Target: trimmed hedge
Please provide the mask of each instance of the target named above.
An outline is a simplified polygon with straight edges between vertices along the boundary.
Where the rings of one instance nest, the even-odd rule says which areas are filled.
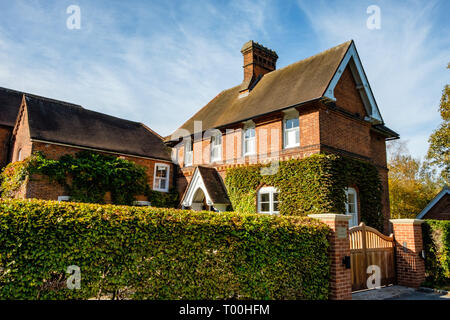
[[[432,285],[450,285],[450,221],[438,220],[427,220],[422,224],[424,248],[426,255],[425,261],[426,273],[426,282]]]
[[[309,218],[230,213],[196,212],[183,210],[72,203],[35,200],[0,200],[0,299],[86,299],[94,297],[145,299],[327,299],[330,273],[327,236],[330,231],[326,225]],[[70,265],[78,265],[81,270],[81,290],[72,290],[65,288],[66,268]]]
[[[261,175],[261,169],[268,166],[260,164],[251,166],[231,168],[227,170],[225,182],[233,208],[236,212],[253,213],[257,211],[256,204],[257,190],[260,186],[267,185],[276,187],[279,191],[279,209],[281,215],[296,215],[305,216],[309,214],[328,212],[345,213],[345,188],[351,186],[357,186],[360,205],[360,212],[361,220],[368,225],[378,229],[383,229],[383,218],[381,210],[382,206],[381,201],[382,187],[377,168],[370,163],[332,154],[316,154],[306,158],[279,162],[279,170],[273,175]]]

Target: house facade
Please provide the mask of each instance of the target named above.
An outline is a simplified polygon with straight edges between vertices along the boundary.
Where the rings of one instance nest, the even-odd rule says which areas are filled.
[[[315,153],[335,153],[369,162],[377,167],[383,188],[382,207],[386,231],[390,213],[389,208],[388,175],[386,156],[386,140],[399,138],[398,134],[385,126],[361,63],[354,42],[350,41],[278,70],[276,64],[278,56],[275,52],[253,41],[249,41],[242,47],[244,75],[242,84],[220,93],[170,136],[166,138],[166,143],[173,148],[173,159],[179,166],[176,184],[182,197],[181,204],[184,208],[224,210],[229,203],[224,196],[220,197],[220,202],[216,202],[210,194],[217,191],[210,191],[201,178],[201,168],[213,168],[218,180],[224,181],[227,168],[253,164],[304,158]],[[257,206],[257,212],[277,213],[277,190],[269,186],[259,191]],[[353,225],[358,224],[358,191],[350,186],[346,191],[348,200],[347,210],[353,215]]]
[[[11,162],[23,160],[35,152],[42,152],[48,159],[58,159],[62,156],[68,154],[73,155],[84,150],[120,157],[129,160],[146,168],[149,186],[157,191],[168,192],[174,182],[174,166],[171,160],[169,149],[165,145],[161,137],[143,124],[122,119],[89,110],[78,105],[3,88],[0,88],[0,108],[3,122],[0,126],[0,153],[2,161],[0,168]],[[16,196],[22,198],[36,198],[50,200],[60,200],[69,197],[62,185],[51,183],[44,177],[35,176],[27,181]],[[139,196],[137,201],[146,201],[145,196]]]
[[[386,155],[386,140],[399,138],[398,134],[385,125],[353,41],[349,41],[280,69],[276,69],[278,53],[250,40],[240,49],[243,56],[243,80],[241,84],[221,92],[170,136],[164,139],[143,124],[113,117],[86,109],[81,106],[8,89],[0,88],[0,168],[11,162],[23,160],[34,152],[41,151],[49,158],[56,159],[65,154],[74,154],[84,149],[123,157],[147,168],[148,183],[154,190],[166,192],[174,185],[181,196],[180,207],[188,209],[224,211],[232,208],[224,182],[227,168],[264,163],[276,165],[279,161],[305,158],[313,154],[326,153],[337,154],[371,163],[377,168],[382,186],[382,213],[385,223],[384,228],[388,231],[389,209],[388,174]],[[31,179],[21,192],[20,197],[56,200],[65,195],[61,186],[50,184],[45,179]],[[257,212],[273,214],[278,212],[278,190],[272,186],[265,186],[259,189],[255,206]],[[347,198],[346,211],[352,215],[351,226],[360,223],[359,208],[359,192],[357,186],[348,186],[345,190]]]

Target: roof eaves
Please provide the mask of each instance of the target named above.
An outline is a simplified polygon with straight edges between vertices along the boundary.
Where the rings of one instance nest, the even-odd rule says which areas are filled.
[[[446,185],[432,201],[416,216],[416,219],[422,219],[429,210],[434,207],[439,200],[446,194],[450,194],[450,190],[448,186]]]

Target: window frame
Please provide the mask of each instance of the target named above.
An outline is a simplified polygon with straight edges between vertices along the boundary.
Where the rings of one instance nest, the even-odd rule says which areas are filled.
[[[242,141],[243,155],[244,157],[247,156],[255,155],[256,153],[256,129],[255,125],[249,125],[244,127],[242,137]],[[246,146],[246,142],[248,142],[249,141],[253,141],[253,150],[251,151],[247,150]],[[249,138],[246,138],[246,132],[249,130],[253,130],[253,137]]]
[[[349,223],[349,228],[353,227],[358,226],[359,222],[358,198],[358,194],[356,189],[352,187],[347,187],[345,190],[346,199],[345,206],[346,211],[346,215],[351,215],[351,218],[348,223]],[[349,194],[353,194],[354,196],[354,206],[355,212],[349,212],[349,203],[348,198],[349,200]]]
[[[153,186],[153,190],[163,192],[168,192],[169,187],[170,175],[170,165],[165,163],[155,163],[154,167]],[[161,167],[159,166],[164,167],[167,169],[166,183],[166,187],[163,189],[159,188],[160,183],[159,185],[158,183],[158,188],[156,183],[157,181],[157,179],[162,179],[161,177],[157,177],[156,172],[157,174],[158,167]]]
[[[192,139],[186,139],[186,141],[184,147],[184,166],[187,167],[192,166],[193,164],[193,143]],[[187,151],[187,146],[190,146],[191,151]],[[190,159],[190,162],[187,161],[187,159]],[[190,157],[188,157],[188,154],[190,154]]]
[[[280,200],[274,201],[274,194],[277,194],[279,198],[279,190],[274,187],[263,187],[258,190],[257,195],[257,211],[258,213],[267,214],[279,214],[279,207],[277,212],[274,209],[274,205],[276,202],[279,206]],[[269,194],[269,211],[262,211],[262,194]]]
[[[295,115],[291,114],[292,115],[286,115],[283,120],[283,148],[286,149],[292,148],[301,146],[300,145],[300,120],[298,115],[296,113]],[[298,136],[298,141],[293,144],[288,144],[288,133],[292,132],[293,131],[297,132],[296,133],[296,139]],[[287,121],[295,119],[298,121],[298,125],[295,127],[287,129]]]
[[[210,139],[210,161],[211,163],[215,162],[223,160],[222,159],[222,142],[223,144],[222,134],[217,134],[219,133],[212,135]],[[213,158],[214,150],[215,150],[217,149],[219,150],[217,158]],[[213,138],[215,142],[218,137],[220,141],[220,143],[219,144],[215,143],[214,145],[213,142]]]

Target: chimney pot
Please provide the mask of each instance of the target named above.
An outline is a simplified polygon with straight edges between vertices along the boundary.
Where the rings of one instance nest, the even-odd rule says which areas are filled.
[[[240,92],[243,93],[250,91],[252,87],[263,75],[276,69],[276,63],[278,56],[275,51],[265,47],[258,43],[251,40],[244,44],[241,50],[243,56],[244,64],[243,66],[244,70],[244,79],[241,88]]]

